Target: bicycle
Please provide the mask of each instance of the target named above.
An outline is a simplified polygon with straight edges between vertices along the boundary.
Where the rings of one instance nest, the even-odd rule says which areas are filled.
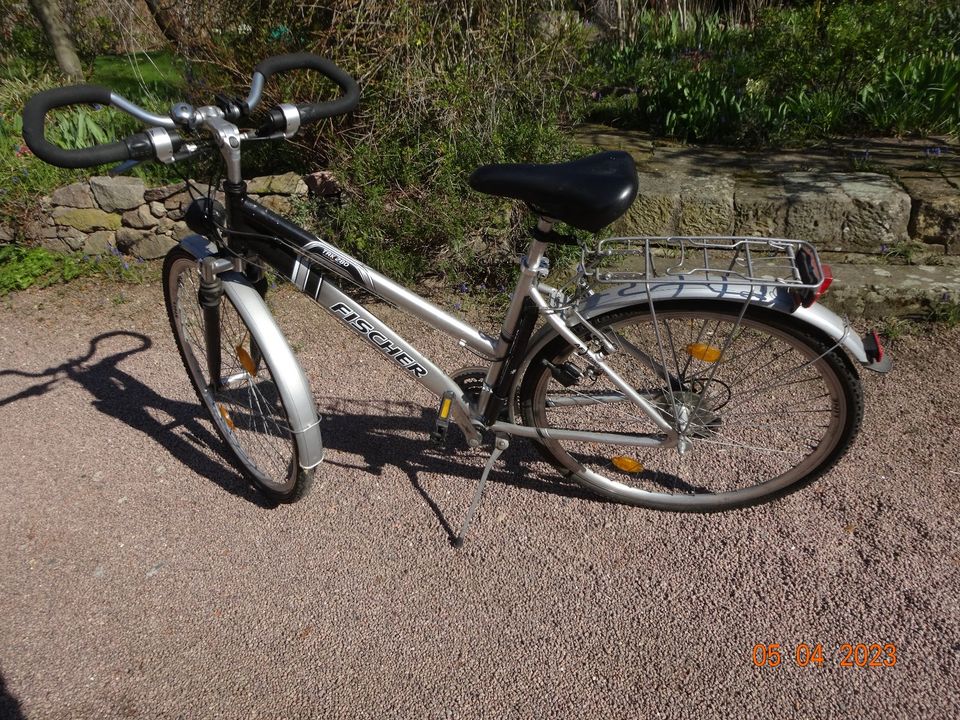
[[[155,115],[103,87],[84,85],[45,91],[31,98],[24,110],[24,138],[37,157],[64,168],[147,160],[175,163],[214,147],[226,168],[223,205],[211,195],[194,199],[185,217],[194,234],[170,251],[163,265],[164,296],[171,327],[191,383],[239,469],[270,499],[287,503],[303,495],[324,455],[319,419],[307,379],[265,303],[265,267],[275,271],[378,350],[399,371],[427,388],[440,402],[431,437],[442,444],[452,423],[473,448],[492,437],[492,447],[456,542],[461,543],[477,511],[489,473],[512,437],[529,438],[565,477],[610,500],[660,509],[710,511],[748,506],[793,492],[826,473],[846,453],[862,422],[863,397],[856,365],[886,373],[891,365],[875,330],[862,336],[817,301],[832,279],[814,247],[804,241],[749,237],[610,238],[589,245],[556,230],[557,222],[594,234],[624,215],[638,194],[638,178],[632,158],[623,152],[605,152],[556,165],[504,164],[479,167],[468,179],[474,190],[525,202],[538,217],[497,337],[484,333],[248,197],[240,169],[241,147],[251,140],[290,138],[309,123],[351,111],[360,99],[357,82],[327,59],[301,54],[272,57],[257,64],[246,99],[218,96],[214,106],[174,105],[169,115]],[[152,126],[113,144],[75,150],[60,149],[44,139],[44,118],[54,108],[86,103],[110,104]],[[339,286],[346,280],[427,323],[481,358],[484,364],[447,375]],[[271,75],[301,69],[318,71],[342,91],[335,101],[271,107],[257,129],[245,129]],[[573,277],[558,287],[549,286],[548,246],[579,244],[582,258]]]

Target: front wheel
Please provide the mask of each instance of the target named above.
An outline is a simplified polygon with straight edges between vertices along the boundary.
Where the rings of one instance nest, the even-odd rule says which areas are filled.
[[[194,389],[227,447],[234,463],[267,497],[280,502],[291,502],[301,496],[309,485],[314,471],[302,469],[299,464],[298,449],[273,371],[260,349],[261,343],[226,294],[220,298],[219,312],[215,314],[219,344],[219,378],[210,377],[203,309],[199,301],[200,279],[197,260],[187,251],[175,246],[166,257],[163,270],[163,282],[166,306],[173,333],[183,362]]]
[[[606,359],[607,364],[657,409],[688,444],[688,449],[639,447],[578,440],[538,439],[538,445],[563,474],[597,493],[620,502],[670,510],[712,511],[751,505],[785,495],[820,477],[840,459],[855,437],[862,418],[862,393],[855,369],[841,350],[812,335],[797,319],[750,305],[741,318],[742,305],[693,301],[656,303],[653,314],[645,304],[615,311],[590,320],[617,348]],[[530,361],[519,390],[520,409],[525,426],[651,436],[663,433],[639,407],[627,399],[607,378],[579,357],[562,337],[555,338]]]

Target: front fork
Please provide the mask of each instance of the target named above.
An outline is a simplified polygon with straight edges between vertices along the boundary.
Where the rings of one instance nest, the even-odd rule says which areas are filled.
[[[220,307],[224,293],[223,284],[219,277],[220,273],[234,269],[234,264],[231,260],[214,256],[207,256],[200,263],[200,287],[198,293],[198,299],[203,315],[207,370],[212,391],[220,391],[222,382],[222,369]]]

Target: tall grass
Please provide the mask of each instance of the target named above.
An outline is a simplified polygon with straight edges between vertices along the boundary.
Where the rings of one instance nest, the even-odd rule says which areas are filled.
[[[622,34],[610,36],[592,49],[589,81],[598,100],[591,112],[593,119],[630,127],[641,127],[686,139],[758,144],[804,142],[836,134],[960,132],[960,9],[953,0],[885,0],[839,3],[822,1],[792,8],[767,8],[758,13],[754,24],[732,25],[727,16],[709,13],[685,24],[678,12],[658,13],[645,8],[633,16],[633,26],[623,32],[634,40],[624,43]]]

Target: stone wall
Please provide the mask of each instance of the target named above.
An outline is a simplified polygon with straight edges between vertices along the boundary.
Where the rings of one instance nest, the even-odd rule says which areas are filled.
[[[590,150],[625,150],[635,158],[639,173],[639,196],[628,214],[615,230],[626,235],[727,234],[793,238],[810,241],[823,250],[872,255],[885,254],[893,248],[909,246],[925,256],[960,256],[960,150],[940,138],[892,138],[852,139],[799,150],[755,150],[728,147],[683,145],[638,131],[621,131],[598,125],[578,127],[573,137]]]
[[[116,251],[145,259],[160,258],[190,231],[182,218],[193,199],[183,183],[148,189],[140,178],[122,177],[95,177],[60,188],[41,199],[39,216],[24,228],[26,239],[56,251],[81,251],[93,256]],[[247,182],[249,195],[269,208],[284,214],[292,210],[292,200],[312,192],[322,195],[336,191],[336,185],[329,173],[320,172],[304,177],[293,173],[255,178]],[[201,193],[206,194],[209,188],[203,183],[192,183]]]
[[[811,241],[823,250],[868,253],[880,253],[890,246],[910,240],[911,198],[889,177],[877,173],[791,172],[760,178],[717,173],[696,175],[668,171],[640,173],[640,193],[618,230],[626,234],[649,235],[749,235],[792,238]]]

